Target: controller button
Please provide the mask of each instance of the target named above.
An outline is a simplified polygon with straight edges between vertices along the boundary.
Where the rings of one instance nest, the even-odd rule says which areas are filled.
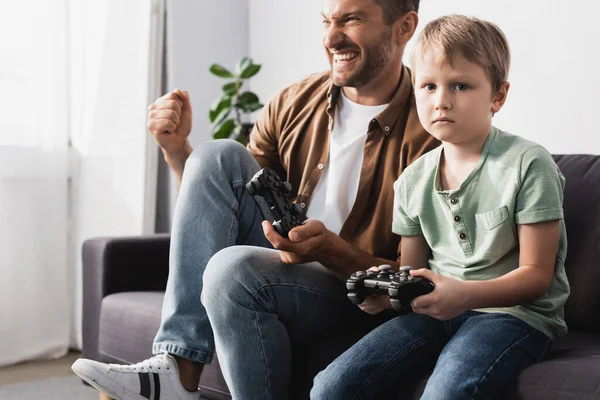
[[[356,276],[360,278],[361,277],[365,275],[366,274],[362,271],[358,271],[357,273],[356,271]]]
[[[379,268],[382,272],[384,271],[388,271],[392,269],[391,265],[387,264],[383,264],[379,266]]]

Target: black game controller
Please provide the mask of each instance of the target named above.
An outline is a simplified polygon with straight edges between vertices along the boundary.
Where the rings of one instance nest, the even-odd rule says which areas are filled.
[[[286,181],[282,181],[278,174],[270,168],[263,168],[255,174],[251,180],[245,185],[247,192],[253,196],[259,196],[264,198],[269,206],[275,219],[273,226],[276,231],[282,236],[287,238],[289,231],[293,228],[302,224],[303,220],[300,206],[288,200],[292,188],[290,183]]]
[[[390,265],[379,265],[380,272],[367,270],[354,272],[347,281],[346,286],[348,290],[348,297],[354,304],[361,304],[367,296],[389,295],[391,304],[394,309],[403,314],[412,311],[410,304],[414,298],[431,292],[434,288],[434,284],[422,277],[413,277],[410,273],[412,267],[408,266],[400,267],[400,272],[394,273]]]
[[[412,311],[411,303],[414,298],[427,294],[433,291],[435,287],[432,282],[422,277],[415,277],[409,274],[412,267],[408,266],[402,266],[399,273],[394,276],[388,290],[392,307],[401,313],[406,313]]]

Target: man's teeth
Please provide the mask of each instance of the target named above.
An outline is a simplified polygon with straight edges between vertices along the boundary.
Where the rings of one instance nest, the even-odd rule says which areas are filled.
[[[354,52],[350,52],[348,53],[342,53],[334,54],[334,60],[337,61],[348,61],[354,59],[356,56],[357,58],[358,53]]]

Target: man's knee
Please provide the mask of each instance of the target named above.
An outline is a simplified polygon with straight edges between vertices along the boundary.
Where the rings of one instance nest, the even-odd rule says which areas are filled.
[[[200,164],[206,164],[211,165],[218,160],[228,160],[242,156],[250,155],[247,149],[238,142],[230,139],[222,139],[220,140],[214,140],[203,142],[194,149],[188,158],[186,165],[186,169],[190,163],[194,166]]]
[[[209,261],[203,276],[203,286],[202,301],[208,309],[212,303],[219,303],[235,301],[241,301],[253,292],[254,288],[260,286],[261,275],[260,268],[270,261],[272,251],[263,248],[252,246],[232,246],[223,249],[216,253]]]
[[[225,173],[233,168],[238,168],[248,162],[252,163],[254,159],[245,147],[236,141],[228,139],[214,140],[205,142],[197,146],[191,153],[186,162],[184,171],[187,179],[197,180],[210,174],[215,172],[219,174]]]

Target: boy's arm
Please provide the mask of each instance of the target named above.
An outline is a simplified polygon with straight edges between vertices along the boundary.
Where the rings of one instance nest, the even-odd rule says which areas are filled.
[[[519,266],[516,270],[497,278],[484,281],[463,281],[440,275],[425,269],[410,272],[415,276],[421,276],[433,282],[436,287],[432,293],[419,297],[412,302],[413,310],[443,320],[452,318],[468,310],[481,308],[496,307],[510,307],[530,302],[546,293],[550,285],[553,276],[560,232],[559,221],[556,220],[533,224],[524,224],[518,226],[520,250],[519,259]]]
[[[505,307],[528,303],[545,294],[550,286],[554,272],[560,231],[559,220],[523,225],[518,225],[518,230],[520,250],[519,257],[519,268],[501,277],[487,281],[468,281],[468,291],[469,297],[468,308]]]
[[[429,268],[429,265],[428,261],[430,256],[430,248],[423,235],[419,235],[415,236],[402,236],[401,243],[401,266],[410,266],[414,269]]]
[[[414,268],[428,268],[428,261],[430,254],[430,248],[423,235],[418,235],[416,236],[403,236],[401,242],[401,259],[400,264],[404,266],[408,265]],[[358,305],[364,312],[371,314],[376,314],[386,309],[392,308],[389,296],[377,296],[375,297],[369,297],[365,298],[364,302]]]

